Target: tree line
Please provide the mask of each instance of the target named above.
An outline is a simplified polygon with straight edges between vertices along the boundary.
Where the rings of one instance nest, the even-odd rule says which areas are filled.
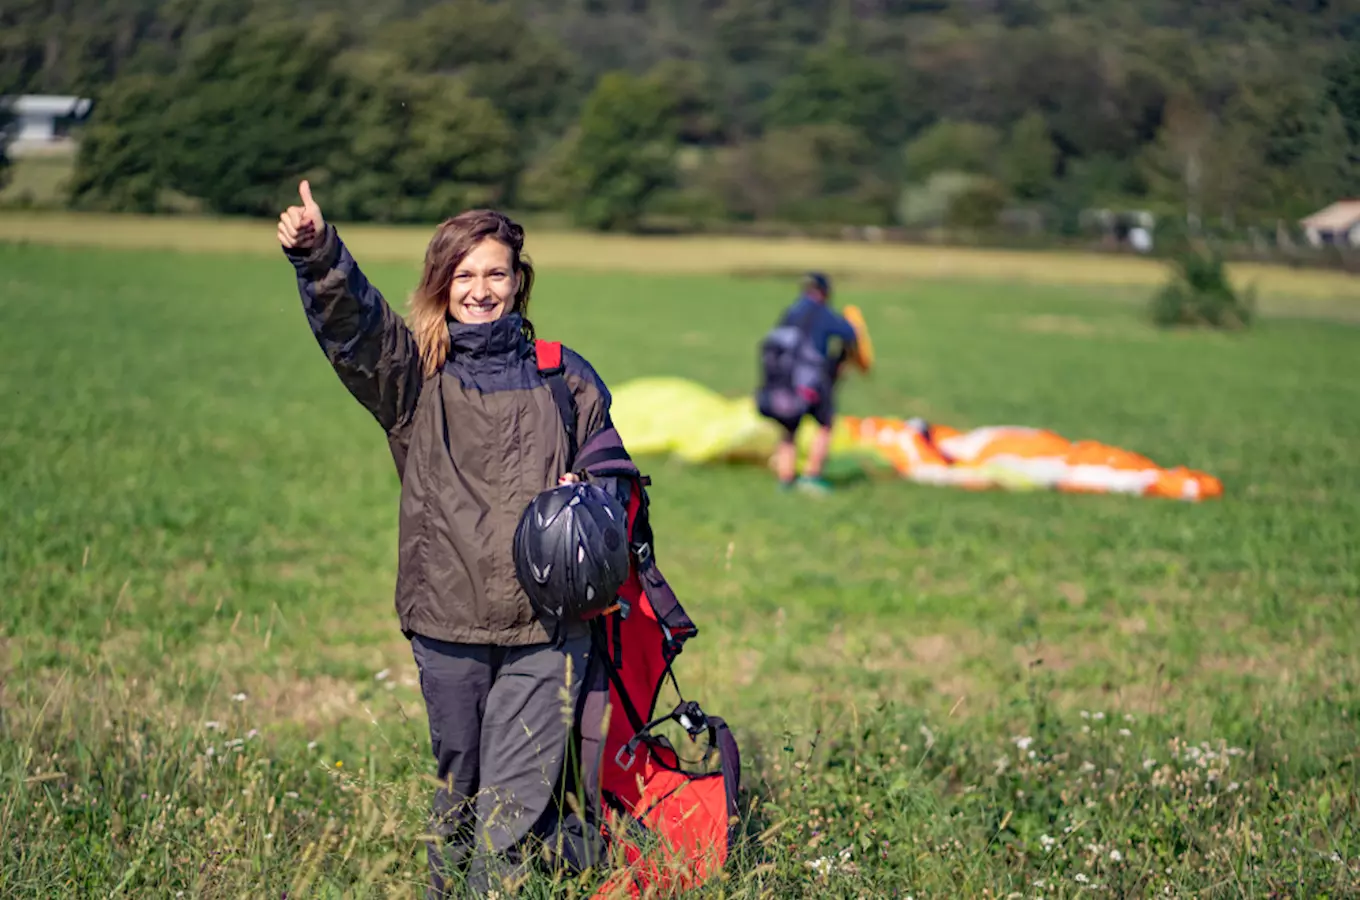
[[[78,208],[152,212],[189,204],[222,214],[272,215],[303,175],[325,194],[336,218],[428,222],[471,204],[568,212],[584,227],[634,229],[650,220],[985,227],[1025,215],[1070,232],[1090,208],[1136,208],[1231,229],[1287,222],[1355,189],[1360,162],[1360,8],[1330,0],[674,0],[318,0],[288,5],[251,0],[17,0],[0,8],[0,85],[10,92],[76,92],[96,99],[94,113],[82,132],[70,200]]]

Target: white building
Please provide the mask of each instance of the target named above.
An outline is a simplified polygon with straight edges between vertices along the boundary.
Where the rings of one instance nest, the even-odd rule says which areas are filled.
[[[1360,200],[1339,200],[1300,221],[1308,240],[1313,246],[1318,247],[1328,244],[1353,246],[1360,246]]]
[[[71,149],[73,145],[68,131],[71,124],[86,118],[92,103],[90,99],[73,96],[51,95],[21,95],[1,100],[13,116],[13,138],[9,146],[9,155],[16,157]]]

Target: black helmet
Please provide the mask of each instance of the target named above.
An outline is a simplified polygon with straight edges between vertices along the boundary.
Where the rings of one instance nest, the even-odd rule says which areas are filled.
[[[617,500],[600,488],[587,483],[571,483],[546,490],[531,500],[521,517],[514,536],[513,549],[517,577],[538,615],[548,620],[585,619],[610,607],[629,573],[626,512]]]

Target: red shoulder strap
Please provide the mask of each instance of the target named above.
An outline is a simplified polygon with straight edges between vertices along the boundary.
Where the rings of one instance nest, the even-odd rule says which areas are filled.
[[[574,397],[564,377],[564,366],[562,360],[562,346],[560,342],[541,340],[535,340],[535,349],[538,373],[548,382],[566,434],[568,446],[568,471],[575,463],[575,458],[579,449],[576,431],[576,421],[577,413]]]
[[[560,342],[543,340],[535,340],[535,349],[538,369],[541,374],[548,374],[562,370],[562,346]]]

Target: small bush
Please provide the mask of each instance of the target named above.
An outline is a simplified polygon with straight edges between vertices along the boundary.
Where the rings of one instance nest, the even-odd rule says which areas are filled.
[[[1203,326],[1229,330],[1245,328],[1250,324],[1255,309],[1255,290],[1249,289],[1240,292],[1230,283],[1222,256],[1214,250],[1187,245],[1175,252],[1172,258],[1173,273],[1171,279],[1152,299],[1151,310],[1153,321],[1160,327],[1189,326]]]

